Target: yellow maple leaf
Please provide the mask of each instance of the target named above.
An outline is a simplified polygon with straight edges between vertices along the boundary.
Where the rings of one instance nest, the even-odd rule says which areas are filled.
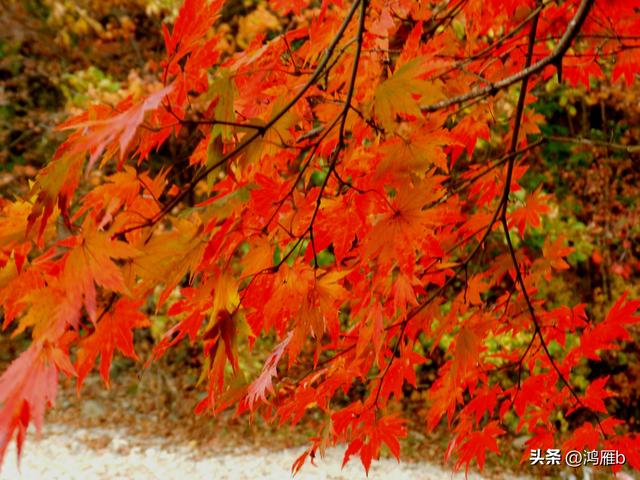
[[[132,260],[132,272],[140,277],[141,281],[136,287],[141,291],[145,291],[160,283],[165,287],[158,301],[158,307],[162,304],[176,285],[180,282],[187,273],[193,273],[200,263],[206,244],[200,236],[200,230],[201,226],[182,219],[177,219],[174,224],[175,229],[169,232],[164,232],[153,237],[145,244],[140,246],[141,254]]]
[[[93,222],[90,218],[83,224],[83,238],[73,237],[63,242],[63,246],[71,246],[71,250],[67,253],[62,280],[62,284],[69,296],[78,300],[82,297],[86,309],[91,319],[95,321],[96,313],[96,295],[95,284],[111,291],[124,293],[128,291],[121,268],[112,260],[133,258],[140,253],[137,249],[127,243],[112,239],[109,233],[98,231],[95,227]]]
[[[425,98],[432,102],[442,98],[441,83],[421,79],[429,69],[424,57],[417,57],[398,68],[393,75],[379,85],[376,89],[374,100],[374,107],[376,115],[385,130],[393,132],[395,125],[395,116],[399,113],[411,114],[417,117],[421,115],[420,100]]]

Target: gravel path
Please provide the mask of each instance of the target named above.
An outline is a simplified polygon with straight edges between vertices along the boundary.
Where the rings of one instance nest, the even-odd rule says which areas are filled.
[[[264,479],[283,480],[291,477],[290,468],[293,460],[302,452],[294,449],[271,452],[262,450],[252,451],[240,448],[230,453],[215,453],[211,455],[194,454],[194,449],[186,445],[177,446],[168,450],[143,439],[133,439],[116,430],[78,429],[62,425],[48,425],[40,440],[33,437],[27,439],[19,469],[16,462],[15,446],[10,447],[0,473],[0,480],[31,480],[76,479],[87,480],[100,479],[183,480]],[[463,474],[454,475],[434,465],[423,463],[397,463],[392,460],[383,460],[373,464],[368,479],[419,480],[460,480],[464,478]],[[316,461],[317,467],[307,464],[295,478],[301,480],[332,480],[345,479],[352,480],[366,478],[358,458],[352,460],[344,469],[340,469],[342,450],[336,449],[328,452],[325,459]],[[469,479],[481,479],[478,475],[469,474]]]

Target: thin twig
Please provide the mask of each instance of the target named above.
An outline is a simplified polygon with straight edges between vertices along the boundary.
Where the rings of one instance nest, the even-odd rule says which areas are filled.
[[[217,162],[207,168],[191,180],[184,190],[170,201],[167,204],[161,211],[156,214],[150,222],[128,228],[118,233],[125,234],[138,229],[153,226],[193,191],[198,183],[207,177],[210,173],[234,158],[276,124],[305,94],[317,81],[321,76],[353,17],[358,7],[365,0],[355,0],[352,4],[334,38],[325,51],[324,55],[313,74],[294,97],[273,117],[265,124],[263,129],[252,133],[235,148],[230,152],[226,154]]]
[[[569,143],[573,143],[582,145],[608,148],[614,150],[618,150],[630,153],[640,153],[640,145],[627,145],[591,139],[581,137],[571,138],[573,137],[553,136],[545,137],[550,141]]]
[[[594,412],[586,407],[573,387],[558,366],[549,349],[541,330],[540,323],[525,284],[510,234],[507,215],[508,200],[515,162],[511,159],[508,163],[503,196],[504,201],[500,218],[503,228],[510,256],[515,269],[516,281],[519,286],[526,304],[534,326],[534,337],[537,336],[544,351],[553,369],[579,405],[590,411],[596,419],[602,434],[606,439],[606,434],[600,422],[599,416]],[[514,152],[517,148],[518,141],[524,109],[529,77],[523,78],[518,100],[510,150]],[[526,60],[526,64],[530,65],[532,58],[539,15],[533,18]],[[518,387],[520,384],[521,369],[523,361],[533,342],[532,340],[519,361],[519,374]]]
[[[551,54],[517,73],[485,87],[475,89],[464,94],[421,107],[422,111],[433,112],[460,103],[480,97],[491,95],[501,90],[532,76],[534,74],[539,72],[548,66],[556,63],[561,59],[570,47],[573,40],[580,30],[595,0],[582,0],[574,16],[570,22],[564,34]]]

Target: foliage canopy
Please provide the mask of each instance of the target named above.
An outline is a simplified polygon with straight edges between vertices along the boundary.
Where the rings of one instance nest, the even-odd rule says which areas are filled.
[[[357,455],[367,471],[384,444],[397,458],[407,425],[397,404],[416,383],[416,374],[446,337],[447,359],[428,389],[427,428],[446,422],[453,433],[447,455],[457,455],[456,467],[483,466],[488,450],[498,454],[507,416],[515,417],[518,431],[529,433],[527,448],[614,448],[624,452],[631,467],[640,468],[640,439],[607,410],[607,376],[581,390],[571,376],[583,364],[619,347],[640,321],[640,302],[621,296],[604,318],[591,318],[585,305],[556,306],[537,294],[541,286],[569,266],[564,259],[573,251],[562,236],[546,239],[540,253],[524,242],[550,210],[549,196],[540,189],[522,190],[528,157],[544,143],[534,103],[540,94],[563,83],[593,88],[602,81],[633,83],[638,70],[639,0],[496,1],[269,1],[269,7],[288,27],[279,35],[258,34],[239,51],[230,51],[216,25],[225,6],[222,0],[186,0],[172,26],[163,29],[166,52],[155,86],[114,106],[94,104],[59,127],[70,134],[22,198],[2,200],[0,214],[0,292],[5,328],[31,333],[32,343],[0,377],[0,458],[15,433],[20,448],[30,421],[40,429],[46,407],[53,405],[59,373],[77,377],[78,389],[97,361],[106,385],[114,352],[136,359],[132,331],[149,326],[148,307],[167,310],[173,324],[156,346],[151,361],[185,339],[201,347],[207,393],[195,411],[215,413],[231,407],[294,425],[312,408],[321,413],[324,425],[293,467],[294,471],[329,446],[346,442],[344,462]],[[244,374],[237,353],[264,336],[276,336],[275,347],[255,379]],[[173,163],[157,170],[152,157],[172,138],[179,140]],[[559,431],[557,418],[578,417],[580,426],[568,432]],[[99,170],[104,178],[88,187],[85,179]]]

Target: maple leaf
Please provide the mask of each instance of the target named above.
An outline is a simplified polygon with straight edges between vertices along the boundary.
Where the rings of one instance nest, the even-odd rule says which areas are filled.
[[[634,315],[640,308],[640,301],[636,300],[628,300],[626,291],[616,302],[607,314],[604,321],[595,325],[589,325],[583,332],[580,339],[580,347],[574,349],[567,354],[567,361],[580,355],[595,360],[599,358],[597,351],[608,349],[619,349],[620,340],[625,340],[630,338],[629,332],[625,326],[640,323],[640,315]]]
[[[273,0],[272,3],[273,7],[281,14],[285,15],[290,12],[292,12],[297,15],[301,13],[302,9],[306,6],[306,2],[302,0]]]
[[[587,407],[597,412],[603,413],[607,414],[607,409],[603,400],[615,395],[613,392],[604,388],[609,379],[609,375],[590,382],[586,389],[582,402]],[[572,411],[571,409],[568,414]]]
[[[217,321],[218,317],[221,312],[232,312],[239,303],[239,297],[237,291],[237,282],[225,271],[220,274],[215,276],[207,283],[213,290],[213,300],[210,311],[210,319],[206,328],[208,329],[214,326]]]
[[[217,76],[210,87],[213,92],[216,92],[217,98],[214,111],[217,120],[229,122],[234,122],[236,115],[233,101],[237,98],[238,94],[231,72],[221,70],[217,72]],[[219,159],[213,155],[211,149],[213,143],[219,135],[224,140],[229,140],[232,134],[232,130],[228,125],[219,124],[213,126],[210,137],[207,160],[207,166],[210,166]]]
[[[32,419],[37,430],[40,434],[44,418],[45,408],[53,405],[57,391],[58,377],[58,372],[62,371],[69,375],[74,375],[74,370],[67,357],[59,348],[35,342],[14,360],[0,378],[0,461],[4,458],[5,451],[15,431],[17,431],[16,440],[18,458],[20,457],[28,426]]]
[[[39,217],[40,219],[37,242],[39,246],[43,246],[43,236],[49,220],[53,213],[56,206],[69,224],[68,211],[70,203],[81,176],[81,170],[84,163],[84,155],[72,152],[70,145],[74,145],[71,138],[60,147],[49,164],[39,172],[31,189],[29,195],[36,198],[27,220],[26,232],[28,236]]]
[[[603,78],[604,74],[600,66],[596,60],[596,55],[585,55],[581,56],[568,56],[563,59],[562,67],[565,78],[574,86],[580,84],[589,85],[591,79]]]
[[[120,154],[120,163],[122,163],[137,129],[142,123],[147,112],[156,109],[167,94],[174,88],[171,84],[148,96],[144,101],[143,101],[112,117],[100,120],[91,120],[71,121],[61,127],[61,129],[72,129],[81,131],[83,135],[74,146],[74,152],[85,149],[92,150],[88,165],[87,170],[91,168],[108,146],[115,142],[118,143]]]
[[[383,144],[381,150],[384,156],[378,167],[379,175],[390,171],[394,175],[401,175],[414,174],[420,177],[424,177],[429,168],[433,165],[439,167],[442,171],[447,172],[449,168],[447,155],[443,147],[458,145],[458,140],[445,129],[439,129],[430,131],[424,127],[419,127],[407,138],[395,137]]]
[[[615,451],[623,452],[630,466],[636,470],[640,469],[640,437],[636,434],[619,434],[613,439],[606,442],[606,447]]]
[[[380,360],[384,330],[384,313],[380,304],[376,302],[367,313],[362,325],[359,330],[358,339],[356,346],[356,356],[362,355],[369,347],[373,347],[376,359]]]
[[[640,300],[627,300],[628,292],[624,292],[618,299],[609,311],[603,323],[610,324],[620,324],[627,325],[640,323],[640,314],[634,315],[640,308]]]
[[[361,427],[356,429],[356,438],[349,443],[344,455],[342,465],[344,467],[353,455],[358,454],[366,473],[368,474],[372,459],[378,459],[382,443],[386,444],[394,456],[399,460],[400,452],[400,445],[398,439],[406,437],[407,433],[404,420],[396,416],[390,415],[375,420],[371,415],[365,415],[358,417],[360,422],[364,424]]]
[[[502,392],[500,385],[494,385],[485,393],[479,394],[465,406],[464,410],[466,414],[475,414],[475,419],[476,425],[479,425],[482,418],[486,413],[491,414],[497,405],[499,396]]]
[[[70,298],[75,298],[78,304],[83,299],[85,307],[93,322],[96,318],[96,284],[114,292],[124,293],[128,292],[121,269],[114,263],[112,259],[132,259],[141,253],[128,243],[117,240],[112,240],[108,234],[96,230],[91,220],[87,220],[84,225],[84,236],[70,237],[59,244],[71,248],[65,257],[66,257],[62,281]]]
[[[13,332],[16,336],[32,326],[32,335],[39,340],[54,342],[63,335],[66,327],[78,328],[81,315],[81,299],[76,293],[68,291],[60,280],[54,279],[47,285],[28,291],[22,300],[29,307],[27,313],[20,318],[18,328]]]
[[[223,0],[210,1],[208,0],[185,0],[180,9],[177,16],[171,33],[170,34],[165,23],[162,24],[165,45],[167,52],[175,62],[176,62],[189,52],[193,51],[196,46],[201,43],[202,39],[215,20],[224,2]]]
[[[552,241],[548,238],[546,238],[542,249],[543,255],[547,265],[544,270],[544,277],[547,281],[551,280],[552,269],[559,270],[565,270],[570,268],[569,265],[564,258],[573,252],[575,249],[571,247],[564,247],[564,238],[560,236],[554,241]]]
[[[542,451],[552,448],[556,445],[554,436],[552,431],[540,426],[531,429],[532,436],[525,443],[526,448],[521,459],[521,464],[529,459],[531,449],[539,449]]]
[[[203,323],[204,319],[204,315],[198,312],[196,312],[189,315],[175,325],[164,334],[158,343],[154,346],[153,354],[146,363],[147,367],[153,359],[159,359],[169,347],[173,346],[180,342],[185,335],[188,335],[192,343],[195,341],[197,334]],[[169,314],[173,313],[170,308]]]
[[[409,348],[403,346],[401,359],[392,362],[388,370],[381,378],[382,385],[380,389],[380,398],[383,402],[388,399],[392,392],[397,399],[401,399],[403,395],[402,387],[405,381],[416,388],[416,376],[415,371],[416,365],[422,364],[425,360],[423,356],[413,351]]]
[[[490,131],[488,126],[482,118],[487,114],[483,112],[478,112],[473,116],[465,116],[452,130],[452,135],[458,139],[458,145],[454,144],[453,152],[452,156],[454,161],[458,158],[459,154],[456,152],[460,152],[463,146],[469,157],[473,154],[479,139],[489,140],[490,135]]]
[[[111,311],[106,312],[96,324],[95,331],[80,340],[76,362],[77,378],[77,386],[78,392],[87,375],[94,365],[96,359],[100,354],[100,373],[106,386],[109,387],[109,371],[113,354],[117,350],[125,356],[134,360],[138,359],[134,349],[133,340],[133,329],[146,327],[150,326],[150,322],[144,314],[139,311],[144,302],[139,300],[119,299]]]
[[[555,340],[560,344],[564,346],[567,333],[575,332],[580,327],[584,327],[588,325],[586,312],[584,310],[585,305],[575,305],[572,309],[564,306],[553,310],[542,316],[548,320],[548,324],[553,325],[553,330],[547,335],[548,341]]]
[[[483,470],[486,457],[486,451],[490,450],[495,453],[499,453],[497,441],[497,437],[502,435],[506,432],[498,426],[497,422],[494,421],[489,423],[481,430],[468,433],[458,448],[458,459],[455,464],[455,469],[459,469],[463,465],[465,465],[465,473],[468,474],[471,462],[475,459],[480,470]],[[447,460],[451,453],[452,447],[458,442],[458,438],[456,436],[448,448]]]
[[[568,451],[575,450],[582,451],[586,449],[593,450],[597,448],[600,438],[600,433],[591,423],[587,422],[575,429],[572,434],[570,439],[569,439],[562,444],[562,451]]]
[[[296,475],[301,469],[304,465],[308,456],[316,451],[311,449],[307,449],[296,459],[292,465],[291,470],[292,475]]]
[[[276,121],[264,134],[261,139],[253,142],[247,149],[244,164],[246,165],[255,163],[265,156],[272,156],[279,153],[279,149],[278,145],[290,143],[293,139],[292,131],[299,117],[294,110],[289,110]],[[268,119],[277,117],[286,105],[285,97],[278,97],[273,103]],[[252,124],[256,126],[264,126],[267,122],[257,119]]]
[[[406,63],[399,68],[386,80],[376,87],[374,106],[376,114],[385,130],[390,132],[394,130],[397,113],[409,114],[419,118],[421,114],[419,105],[421,97],[430,102],[437,100],[442,96],[441,88],[438,83],[420,79],[429,71],[425,58],[417,57]]]
[[[615,83],[621,76],[623,76],[628,86],[631,86],[638,71],[637,53],[632,49],[628,49],[621,52],[616,58],[616,62],[612,72],[612,79]]]
[[[268,238],[262,237],[256,237],[250,241],[250,249],[242,260],[243,271],[247,276],[261,271],[272,266],[273,262],[273,253],[272,246]]]
[[[173,230],[155,235],[140,248],[140,254],[132,258],[132,270],[139,276],[142,281],[136,288],[143,291],[152,286],[163,284],[165,287],[158,300],[159,306],[165,301],[172,290],[184,277],[189,272],[195,272],[203,256],[207,244],[199,235],[203,225],[182,219],[177,219]]]
[[[550,207],[545,202],[550,197],[541,193],[541,187],[535,191],[526,195],[523,206],[515,209],[511,214],[509,220],[509,227],[516,226],[521,237],[523,238],[526,226],[535,228],[539,227],[541,223],[540,219],[541,215],[550,211]]]
[[[228,362],[234,374],[237,374],[239,368],[237,346],[238,325],[235,316],[223,310],[218,316],[216,323],[210,328],[205,330],[203,350],[207,359],[208,395],[199,402],[195,409],[197,414],[207,411],[215,414],[217,397],[224,389],[225,370]]]
[[[124,171],[118,172],[108,177],[105,184],[98,187],[87,194],[82,201],[82,206],[74,213],[74,219],[81,218],[83,214],[89,212],[97,225],[97,229],[101,230],[112,221],[117,211],[124,206],[131,205],[136,199],[140,190],[142,182],[146,184],[150,179],[145,175],[138,176],[137,172],[131,166],[125,166]]]
[[[400,460],[400,444],[398,440],[399,438],[403,438],[407,436],[407,430],[405,424],[406,423],[403,419],[392,416],[386,416],[376,422],[376,430],[380,435],[382,440],[387,446],[396,459]]]
[[[247,392],[246,401],[251,409],[257,399],[266,400],[266,391],[273,393],[272,379],[277,376],[277,366],[280,359],[284,353],[292,337],[291,331],[273,350],[266,360],[261,373],[249,386]]]
[[[9,254],[16,251],[20,252],[20,246],[26,242],[30,243],[34,236],[27,233],[28,216],[33,206],[26,201],[20,201],[12,203],[0,199],[0,251]],[[18,260],[18,269],[19,271],[22,263]],[[49,226],[49,234],[51,234],[51,223]]]
[[[419,285],[418,279],[414,277],[412,278],[404,274],[400,273],[393,284],[392,290],[394,309],[394,311],[400,311],[401,318],[405,316],[408,307],[414,307],[418,305],[418,303],[414,289],[414,285]]]
[[[363,221],[363,216],[360,214],[349,215],[345,219],[343,213],[347,210],[351,210],[358,213],[357,199],[357,195],[348,194],[338,198],[332,198],[326,199],[322,202],[322,206],[318,216],[317,228],[313,228],[318,248],[320,248],[324,245],[331,245],[337,261],[340,262],[351,253],[354,247],[355,233],[362,229]]]
[[[473,305],[478,305],[482,304],[482,300],[480,294],[487,290],[487,286],[484,279],[482,275],[475,275],[468,280],[464,290],[463,295],[466,301]]]
[[[471,326],[463,325],[457,335],[454,354],[451,371],[454,376],[458,378],[463,378],[471,372],[478,361],[479,353],[483,350],[482,338]]]
[[[422,183],[413,187],[400,190],[392,203],[395,210],[391,213],[382,215],[369,234],[367,245],[367,254],[371,256],[378,256],[380,262],[386,263],[392,260],[402,259],[411,247],[412,239],[422,237],[426,234],[428,227],[438,223],[437,217],[432,209],[422,210],[426,205],[439,199],[444,193],[438,186],[440,180],[436,177],[427,177]]]

